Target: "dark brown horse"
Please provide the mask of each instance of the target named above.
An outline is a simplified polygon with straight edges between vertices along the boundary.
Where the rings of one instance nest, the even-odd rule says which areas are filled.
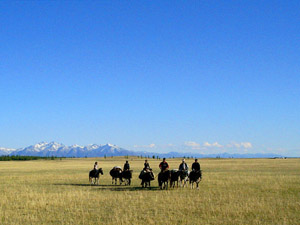
[[[194,170],[190,172],[189,176],[189,180],[192,190],[193,188],[194,183],[196,183],[196,188],[199,189],[199,182],[201,181],[202,177],[202,172],[201,170],[197,171]]]
[[[159,173],[158,176],[158,182],[160,189],[168,189],[168,184],[171,178],[171,172],[169,170],[165,170],[165,171]]]
[[[175,170],[171,170],[171,176],[170,183],[170,187],[173,188],[175,187],[175,183],[178,188],[178,183],[180,172],[180,171],[173,169]]]
[[[125,181],[125,185],[130,185],[131,184],[132,172],[134,171],[130,170],[126,170],[122,172],[122,179],[123,177]]]
[[[114,167],[114,168],[110,170],[110,174],[112,177],[112,184],[113,184],[117,185],[117,181],[119,178],[119,184],[121,185],[123,181],[122,176],[122,169],[119,167]]]
[[[154,181],[154,175],[152,171],[153,170],[144,170],[140,173],[139,177],[142,181],[141,183],[142,187],[150,187],[150,183],[153,179]]]

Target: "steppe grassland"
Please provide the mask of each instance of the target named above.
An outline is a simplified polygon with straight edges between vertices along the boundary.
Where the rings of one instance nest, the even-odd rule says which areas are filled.
[[[129,157],[130,164],[134,171],[132,185],[128,187],[122,186],[112,186],[109,171],[115,165],[123,166],[126,159],[122,156],[112,158],[98,158],[51,160],[0,162],[0,224],[299,224],[300,218],[300,159],[199,159],[203,170],[203,180],[200,184],[200,189],[181,188],[166,190],[158,190],[156,180],[152,182],[153,189],[141,189],[138,177],[140,171],[143,166],[144,159]],[[100,177],[100,186],[89,186],[88,181],[88,172],[92,167],[96,160],[104,170],[104,176]],[[155,159],[149,159],[151,166],[157,175],[159,160]],[[181,159],[168,159],[171,168],[178,168]],[[190,167],[193,160],[187,160]]]

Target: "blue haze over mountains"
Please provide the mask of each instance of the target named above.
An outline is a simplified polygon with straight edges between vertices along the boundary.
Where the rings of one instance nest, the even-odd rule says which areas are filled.
[[[183,152],[177,152],[161,153],[153,152],[133,151],[118,147],[118,146],[110,144],[101,145],[93,144],[85,146],[81,146],[77,145],[68,146],[54,142],[46,143],[48,142],[43,142],[23,148],[18,149],[14,149],[0,148],[0,155],[10,155],[31,156],[52,157],[50,156],[63,157],[76,157],[80,158],[85,157],[124,156],[151,156],[171,158],[172,157],[188,157],[209,158],[213,158],[217,157],[224,158],[259,158],[282,157],[279,155],[270,153],[266,154],[259,153],[255,154],[232,154],[228,153],[212,154],[202,154]]]

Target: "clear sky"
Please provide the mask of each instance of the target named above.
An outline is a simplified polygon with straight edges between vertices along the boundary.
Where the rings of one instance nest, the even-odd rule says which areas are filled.
[[[93,143],[100,144],[111,143],[131,150],[168,151],[184,151],[204,153],[227,152],[245,153],[270,152],[293,156],[300,156],[300,1],[202,1],[191,1],[0,1],[0,146],[12,148],[24,147],[42,141],[54,141],[68,145],[76,144],[85,145]]]

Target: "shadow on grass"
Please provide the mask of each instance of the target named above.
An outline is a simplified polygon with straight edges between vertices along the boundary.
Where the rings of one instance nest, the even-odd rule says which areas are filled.
[[[89,187],[99,187],[97,190],[101,191],[102,190],[119,191],[151,191],[160,190],[160,188],[158,187],[149,187],[145,188],[136,186],[128,186],[112,185],[98,184],[100,185],[84,184],[72,184],[63,183],[59,184],[55,184],[53,185],[64,186],[72,186]],[[95,190],[97,189],[93,189]]]
[[[80,184],[64,183],[58,183],[60,184],[55,184],[53,185],[64,186],[83,186],[98,187],[113,187],[116,185],[108,185],[98,184],[100,185],[92,184]]]
[[[100,188],[97,190],[102,190],[119,191],[153,191],[160,190],[159,187],[148,187],[146,188],[134,186],[113,186],[115,187],[110,187]]]

